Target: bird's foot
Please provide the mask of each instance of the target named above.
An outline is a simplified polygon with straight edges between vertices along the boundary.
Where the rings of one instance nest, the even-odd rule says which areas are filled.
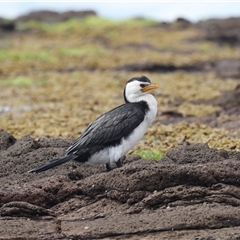
[[[125,155],[119,159],[116,163],[117,167],[122,167],[123,165],[123,161],[125,160],[126,156]]]
[[[116,163],[116,165],[118,168],[123,166],[123,161],[125,160],[126,156],[125,155],[119,159]],[[112,169],[111,165],[109,164],[111,163],[107,163],[106,166],[107,171],[111,171]]]
[[[111,165],[108,163],[107,162],[106,167],[107,171],[111,171],[112,169]]]

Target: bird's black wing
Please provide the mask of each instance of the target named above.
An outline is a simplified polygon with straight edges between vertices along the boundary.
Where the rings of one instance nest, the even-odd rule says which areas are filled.
[[[128,103],[120,106],[100,116],[95,120],[91,123],[89,125],[86,129],[67,151],[66,155],[67,154],[75,153],[82,149],[100,145],[100,146],[104,146],[119,143],[122,137],[127,137],[144,119],[146,111],[149,108],[145,102],[139,102],[137,103]]]

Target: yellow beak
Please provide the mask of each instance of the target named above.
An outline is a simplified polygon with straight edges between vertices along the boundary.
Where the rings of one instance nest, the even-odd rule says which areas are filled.
[[[160,87],[156,84],[150,84],[146,86],[141,89],[142,92],[145,92],[150,90],[159,88]]]

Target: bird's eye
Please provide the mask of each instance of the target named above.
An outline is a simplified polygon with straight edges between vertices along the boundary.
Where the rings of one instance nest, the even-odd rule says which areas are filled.
[[[140,84],[140,87],[143,88],[147,86],[149,84]]]

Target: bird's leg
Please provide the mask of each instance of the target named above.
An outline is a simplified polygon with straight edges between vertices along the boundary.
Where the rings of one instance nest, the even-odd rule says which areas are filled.
[[[125,155],[119,159],[116,163],[116,164],[118,168],[123,166],[123,163],[121,163],[125,160],[126,156]],[[112,169],[111,165],[109,164],[111,163],[107,163],[106,166],[107,171],[111,171]]]
[[[116,163],[117,167],[122,167],[123,165],[123,161],[125,160],[126,156],[125,155],[119,159]]]
[[[111,165],[109,164],[111,163],[107,163],[106,166],[107,171],[111,171],[112,169]]]
[[[116,164],[118,168],[123,166],[121,159],[119,159],[116,163]]]

